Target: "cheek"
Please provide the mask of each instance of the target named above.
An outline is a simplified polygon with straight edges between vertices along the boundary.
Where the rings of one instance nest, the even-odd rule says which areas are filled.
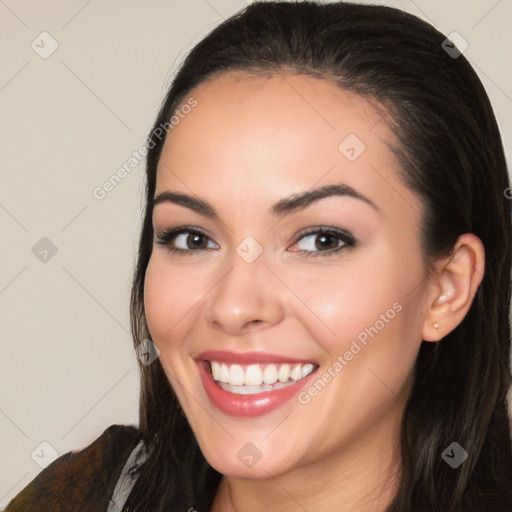
[[[144,294],[144,304],[147,323],[152,336],[153,341],[157,344],[162,332],[163,322],[168,313],[169,302],[164,291],[167,288],[165,280],[158,269],[158,265],[155,261],[153,255],[148,264],[145,275]]]
[[[176,332],[186,326],[186,321],[181,325],[180,318],[185,319],[187,310],[191,309],[190,298],[193,294],[193,290],[180,280],[179,272],[170,272],[159,255],[151,257],[146,270],[144,292],[144,303],[147,322],[154,343],[161,349],[165,345],[169,345],[170,340],[176,339]]]
[[[190,309],[187,292],[188,288],[179,283],[178,272],[169,272],[168,267],[159,255],[151,257],[146,270],[144,290],[144,304],[147,323],[151,339],[160,351],[160,362],[170,382],[179,397],[181,388],[175,384],[175,379],[182,380],[180,376],[180,352],[183,347],[179,341],[188,328],[186,311]]]
[[[144,303],[147,322],[154,343],[162,350],[175,350],[180,347],[180,340],[186,340],[189,333],[194,327],[201,304],[212,285],[211,269],[205,265],[189,266],[181,268],[177,265],[170,265],[166,255],[162,251],[152,255],[146,270],[144,292]]]
[[[345,268],[323,270],[314,272],[314,278],[307,281],[297,279],[293,287],[297,291],[296,295],[302,299],[304,313],[303,318],[310,317],[314,320],[310,325],[320,339],[336,339],[353,337],[366,326],[373,325],[381,313],[385,314],[400,297],[400,292],[396,288],[396,283],[390,282],[390,273],[384,275],[373,272],[371,268],[360,271],[352,265]]]
[[[304,304],[297,306],[304,312],[301,316],[302,323],[306,323],[312,336],[334,360],[352,348],[354,352],[358,350],[352,343],[356,342],[366,352],[373,340],[382,340],[375,349],[384,364],[386,360],[393,359],[415,335],[417,310],[421,301],[421,285],[414,293],[410,293],[422,279],[422,268],[420,259],[415,257],[405,261],[397,256],[397,252],[385,247],[379,253],[347,260],[345,265],[336,269],[332,268],[316,269],[308,280],[295,279],[293,288]]]

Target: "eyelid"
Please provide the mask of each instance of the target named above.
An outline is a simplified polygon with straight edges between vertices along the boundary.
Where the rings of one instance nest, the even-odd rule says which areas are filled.
[[[344,243],[343,245],[338,247],[333,250],[321,251],[310,251],[302,250],[292,251],[304,254],[308,256],[326,256],[340,252],[342,250],[356,246],[359,242],[359,239],[347,230],[324,225],[318,225],[320,226],[311,227],[301,231],[295,236],[295,241],[292,246],[292,247],[298,244],[302,239],[312,235],[324,235],[333,236]]]
[[[163,245],[169,245],[171,241],[173,241],[181,234],[186,233],[197,234],[203,236],[208,239],[213,241],[213,238],[207,233],[201,229],[193,226],[181,226],[175,228],[165,229],[158,231],[155,230],[155,235],[157,239],[156,243]],[[178,250],[176,251],[187,252],[196,252],[202,249],[190,250]]]
[[[336,237],[343,242],[343,245],[333,250],[321,251],[296,250],[291,252],[301,253],[307,256],[326,256],[340,252],[342,250],[356,246],[359,242],[359,238],[355,236],[350,232],[344,229],[323,225],[319,225],[306,228],[295,235],[292,247],[298,243],[304,238],[311,235],[328,235]],[[181,249],[169,246],[180,235],[185,233],[201,235],[218,245],[211,236],[201,229],[194,226],[182,226],[160,231],[159,233],[155,232],[157,238],[156,243],[167,247],[170,252],[179,255],[185,255],[210,250],[212,248]]]

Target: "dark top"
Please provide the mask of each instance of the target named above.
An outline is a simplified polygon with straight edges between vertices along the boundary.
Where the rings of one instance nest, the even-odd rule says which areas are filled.
[[[82,450],[69,452],[59,457],[42,471],[16,496],[8,504],[4,512],[106,512],[113,493],[126,461],[141,439],[141,432],[133,426],[111,425],[91,444]]]

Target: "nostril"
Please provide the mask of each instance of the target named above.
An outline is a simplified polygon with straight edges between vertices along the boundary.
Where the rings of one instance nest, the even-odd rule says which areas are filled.
[[[263,321],[261,320],[257,319],[259,320],[255,320],[247,322],[247,325],[256,324],[256,323],[260,323]]]

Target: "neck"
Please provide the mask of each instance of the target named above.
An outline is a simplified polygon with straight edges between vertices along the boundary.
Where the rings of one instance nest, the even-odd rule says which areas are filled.
[[[393,411],[384,421],[370,427],[361,435],[313,463],[295,468],[288,472],[262,479],[249,479],[223,476],[210,512],[260,512],[277,509],[281,512],[296,512],[306,510],[348,512],[385,512],[395,494],[400,472],[400,453],[399,436],[401,415]]]

